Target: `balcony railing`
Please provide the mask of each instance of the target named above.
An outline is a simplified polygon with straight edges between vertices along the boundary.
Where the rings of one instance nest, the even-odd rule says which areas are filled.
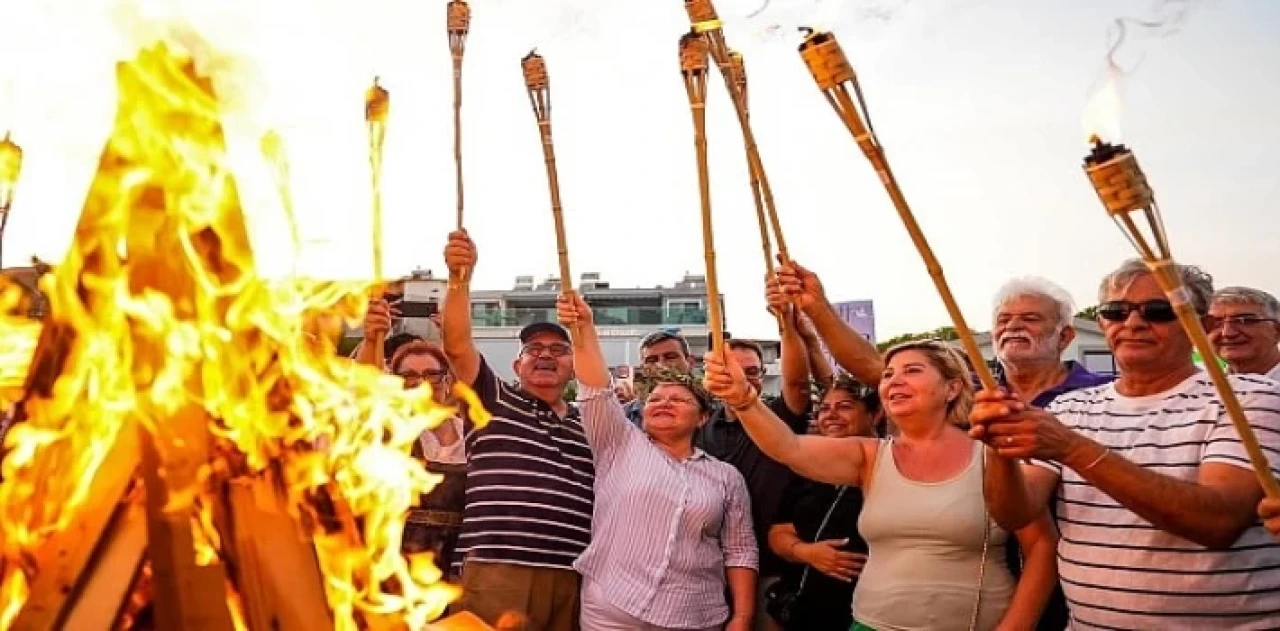
[[[676,325],[707,325],[708,315],[706,309],[686,308],[667,309],[660,307],[593,307],[595,322],[601,326],[653,326]],[[474,309],[472,314],[473,324],[478,327],[521,327],[540,322],[556,322],[555,308],[510,308],[503,310],[490,310]]]

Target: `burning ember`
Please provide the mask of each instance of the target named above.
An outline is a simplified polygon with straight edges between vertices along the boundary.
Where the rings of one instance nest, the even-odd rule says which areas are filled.
[[[218,97],[187,52],[158,43],[117,66],[118,110],[67,257],[41,284],[50,301],[50,315],[41,328],[17,314],[17,288],[0,284],[0,405],[16,401],[16,419],[5,441],[0,486],[0,628],[60,628],[85,619],[105,629],[104,612],[118,623],[137,612],[132,603],[147,584],[159,628],[422,628],[456,596],[457,588],[442,583],[430,556],[401,557],[400,542],[405,512],[437,482],[409,453],[419,435],[454,412],[432,402],[428,388],[405,390],[397,379],[337,357],[333,343],[341,320],[358,318],[370,289],[362,283],[326,283],[295,278],[270,283],[257,274],[238,194],[227,160]]]

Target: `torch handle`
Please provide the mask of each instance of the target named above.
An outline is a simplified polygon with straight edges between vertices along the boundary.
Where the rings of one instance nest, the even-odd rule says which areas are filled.
[[[1267,497],[1280,498],[1280,488],[1254,431],[1249,422],[1227,375],[1217,360],[1217,356],[1208,339],[1199,315],[1191,302],[1183,297],[1186,290],[1177,274],[1173,261],[1168,259],[1158,260],[1147,259],[1148,265],[1173,305],[1179,321],[1195,348],[1203,359],[1205,366],[1228,416],[1233,424],[1247,453],[1254,472]]]
[[[569,263],[566,233],[564,224],[554,146],[552,136],[550,119],[540,117],[538,122],[548,179],[557,247],[558,261],[561,278],[561,287],[563,292],[571,292],[573,288],[572,278]]]
[[[456,187],[456,226],[459,231],[463,228],[464,194],[461,134],[462,78],[462,56],[456,53],[453,57],[453,84],[454,98],[453,103],[454,125],[454,148]]]
[[[917,222],[911,209],[880,147],[869,134],[856,131],[865,130],[845,86],[841,85],[835,91],[833,105],[838,103],[843,107],[836,107],[837,112],[854,135],[855,139],[873,166],[886,190],[908,233],[922,259],[939,295],[944,303],[957,334],[984,389],[994,392],[999,386],[985,360],[949,286],[939,262]]]
[[[694,126],[703,237],[703,243],[706,279],[706,290],[708,298],[708,315],[712,344],[712,351],[718,354],[724,353],[724,336],[721,305],[719,295],[709,179],[708,156],[706,129],[705,95],[694,82],[699,80],[686,75],[685,79]]]
[[[383,216],[381,183],[382,179],[382,168],[383,146],[385,135],[385,123],[379,122],[369,122],[368,127],[370,142],[370,158],[372,182],[372,240],[374,277],[375,281],[380,281],[383,276]]]

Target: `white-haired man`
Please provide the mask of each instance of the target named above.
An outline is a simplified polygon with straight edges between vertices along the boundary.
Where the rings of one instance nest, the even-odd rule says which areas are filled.
[[[1062,354],[1076,337],[1073,300],[1066,290],[1048,280],[1037,277],[1024,277],[1010,280],[998,291],[994,302],[992,338],[996,355],[999,361],[998,371],[1002,384],[1020,399],[1036,407],[1045,407],[1060,395],[1078,389],[1110,383],[1112,377],[1092,373],[1076,362],[1062,360]]]
[[[993,303],[992,341],[998,361],[996,376],[1000,383],[1020,400],[1038,408],[1044,408],[1066,393],[1111,382],[1113,377],[1092,373],[1073,360],[1062,361],[1062,355],[1076,337],[1074,301],[1065,289],[1044,278],[1029,276],[1010,280],[998,290]],[[1051,595],[1037,628],[1042,631],[1061,631],[1069,623],[1069,610],[1060,586]],[[1021,554],[1016,544],[1007,547],[1009,566],[1020,576]]]
[[[1142,260],[1129,260],[1105,278],[1100,288],[1099,320],[1121,373],[1114,383],[1062,395],[1045,410],[1035,409],[1004,393],[980,392],[973,414],[973,433],[992,448],[985,499],[993,518],[1005,529],[1016,529],[1036,516],[1056,497],[1056,519],[1061,535],[1058,552],[1060,579],[1071,606],[1072,629],[1274,629],[1280,605],[1280,547],[1259,523],[1257,511],[1263,494],[1233,424],[1226,415],[1211,380],[1191,362],[1191,342],[1177,321],[1174,308]],[[1256,376],[1234,375],[1231,382],[1267,453],[1280,453],[1280,385]],[[1177,266],[1195,311],[1207,317],[1213,279],[1196,267]]]
[[[1233,373],[1263,375],[1280,382],[1280,303],[1274,295],[1261,290],[1244,287],[1228,287],[1215,292],[1209,312],[1209,338],[1217,354],[1226,362]]]

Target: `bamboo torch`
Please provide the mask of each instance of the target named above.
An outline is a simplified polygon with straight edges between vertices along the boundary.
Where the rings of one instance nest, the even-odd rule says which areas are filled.
[[[1151,188],[1132,151],[1123,145],[1112,145],[1094,135],[1092,151],[1084,160],[1084,170],[1106,211],[1138,252],[1174,307],[1179,321],[1201,356],[1222,402],[1244,445],[1255,473],[1268,497],[1280,497],[1280,489],[1255,434],[1231,385],[1213,350],[1191,298],[1177,271],[1160,211]],[[1139,223],[1145,223],[1150,232],[1143,232]]]
[[[694,30],[704,35],[709,54],[719,68],[737,115],[744,138],[750,175],[755,189],[753,193],[761,198],[782,260],[787,263],[791,261],[776,208],[771,187],[763,166],[749,120],[745,89],[745,71],[740,54],[736,57],[727,45],[719,18],[711,0],[685,0],[685,7]],[[765,238],[765,249],[770,247]],[[767,269],[772,270],[771,260]]]
[[[381,87],[376,76],[372,85],[366,92],[366,118],[369,143],[369,151],[372,179],[372,235],[374,278],[373,292],[376,297],[382,288],[383,270],[383,237],[382,194],[381,187],[384,143],[390,104],[389,93]],[[385,332],[366,341],[374,345],[373,351],[374,365],[380,367],[385,366],[384,346]]]
[[[679,44],[681,72],[689,101],[693,120],[699,182],[704,253],[706,272],[706,290],[708,295],[710,328],[712,337],[712,350],[717,353],[724,353],[724,335],[716,267],[708,167],[708,158],[706,136],[706,114],[705,109],[707,90],[708,58],[708,42],[704,35],[694,30],[681,37]]]
[[[959,308],[937,260],[897,182],[874,131],[856,74],[833,34],[805,29],[809,34],[798,50],[825,97],[840,117],[879,176],[911,238],[923,260],[984,389],[995,390],[998,386],[977,345],[976,341]]]
[[[453,73],[454,145],[456,192],[456,230],[462,230],[464,222],[464,191],[461,134],[462,78],[462,64],[471,17],[470,6],[463,0],[450,0],[447,5],[447,26],[449,45],[451,53]],[[462,269],[461,280],[464,284],[470,281],[471,269]]]
[[[562,293],[568,295],[574,292],[568,254],[566,233],[564,224],[551,124],[551,96],[549,88],[549,77],[544,59],[534,50],[522,59],[521,65],[531,106],[535,115],[541,139],[550,193],[557,248],[561,288]]]

